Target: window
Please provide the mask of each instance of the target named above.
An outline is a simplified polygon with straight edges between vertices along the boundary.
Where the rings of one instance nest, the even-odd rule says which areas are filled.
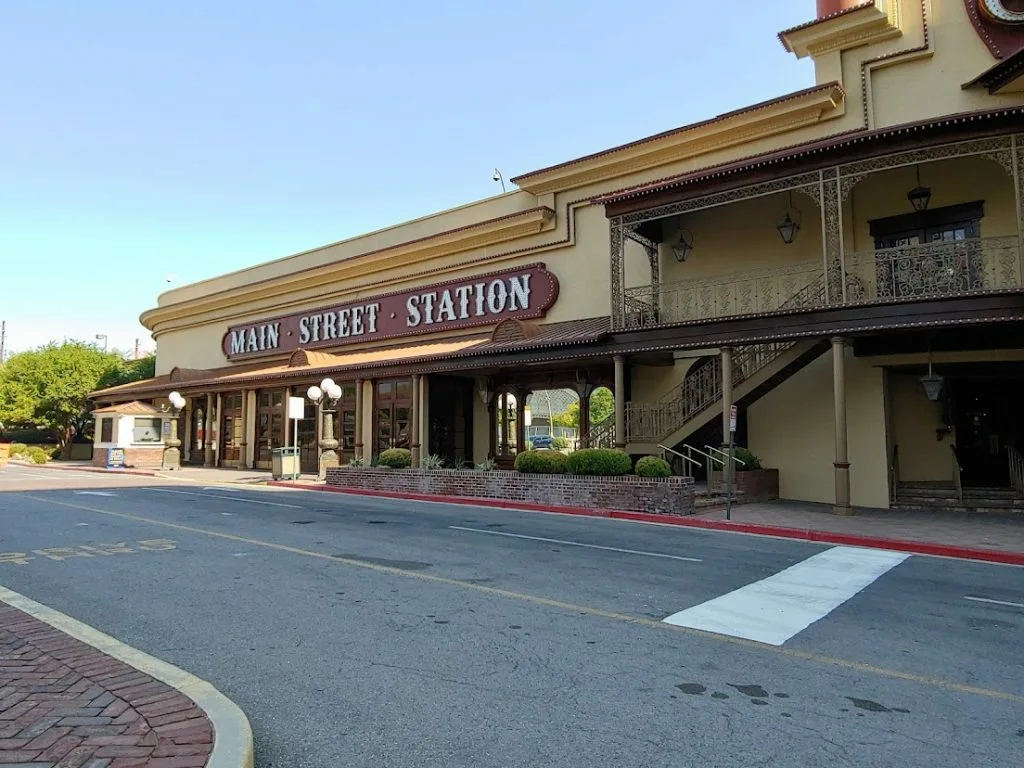
[[[113,442],[113,419],[109,417],[105,417],[100,419],[100,442],[105,443],[109,443]]]
[[[161,433],[162,419],[158,418],[134,418],[133,442],[138,443],[156,443],[161,441],[162,437]]]

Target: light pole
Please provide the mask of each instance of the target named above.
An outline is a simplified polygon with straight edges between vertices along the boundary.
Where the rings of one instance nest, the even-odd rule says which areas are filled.
[[[96,334],[95,337],[96,341],[103,340],[103,351],[106,352],[108,343],[108,336],[105,334]]]
[[[185,398],[175,390],[168,395],[169,406],[165,404],[160,408],[164,412],[170,412],[172,416],[169,435],[165,442],[165,447],[161,469],[168,470],[180,469],[180,450],[181,442],[178,437],[178,418],[186,403]]]
[[[322,428],[321,437],[319,441],[320,453],[318,465],[318,476],[319,480],[325,480],[328,467],[338,467],[340,463],[337,450],[339,443],[334,434],[334,410],[337,403],[342,397],[342,388],[329,378],[325,378],[320,384],[309,387],[306,394],[309,400],[317,404],[318,412],[322,418]]]

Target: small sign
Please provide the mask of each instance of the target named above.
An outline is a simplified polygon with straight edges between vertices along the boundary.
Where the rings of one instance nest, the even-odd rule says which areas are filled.
[[[122,468],[126,467],[124,449],[122,448],[109,448],[108,452],[106,468]]]
[[[166,439],[170,438],[171,430],[171,422],[168,420],[164,420],[162,426],[162,433],[164,438]]]
[[[304,418],[304,412],[305,402],[302,397],[289,397],[288,402],[288,420],[300,420]]]
[[[737,405],[732,405],[730,409],[730,432],[736,432],[737,426]]]

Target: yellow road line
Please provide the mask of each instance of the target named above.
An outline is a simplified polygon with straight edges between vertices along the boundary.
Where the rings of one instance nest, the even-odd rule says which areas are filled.
[[[1024,704],[1024,695],[969,685],[936,677],[902,671],[792,648],[764,644],[759,642],[671,624],[617,612],[469,582],[433,574],[412,571],[314,551],[288,545],[176,523],[24,494],[27,498],[46,503],[164,527],[318,559],[372,571],[469,590],[489,595],[599,618],[682,634],[791,658],[967,694]]]

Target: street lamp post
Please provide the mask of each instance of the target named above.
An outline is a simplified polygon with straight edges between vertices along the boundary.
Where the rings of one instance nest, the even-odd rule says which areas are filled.
[[[318,412],[322,419],[321,439],[319,441],[320,453],[318,465],[318,476],[319,480],[325,480],[328,467],[336,467],[340,465],[338,452],[339,442],[335,437],[334,430],[334,412],[337,402],[342,398],[342,388],[329,378],[325,378],[320,384],[309,387],[306,394],[309,400],[317,404]]]
[[[162,406],[161,411],[170,412],[172,417],[170,424],[169,436],[165,441],[165,447],[163,455],[162,469],[167,470],[181,469],[180,450],[181,442],[178,436],[178,418],[186,403],[185,398],[175,391],[169,394],[168,399],[170,404]]]

